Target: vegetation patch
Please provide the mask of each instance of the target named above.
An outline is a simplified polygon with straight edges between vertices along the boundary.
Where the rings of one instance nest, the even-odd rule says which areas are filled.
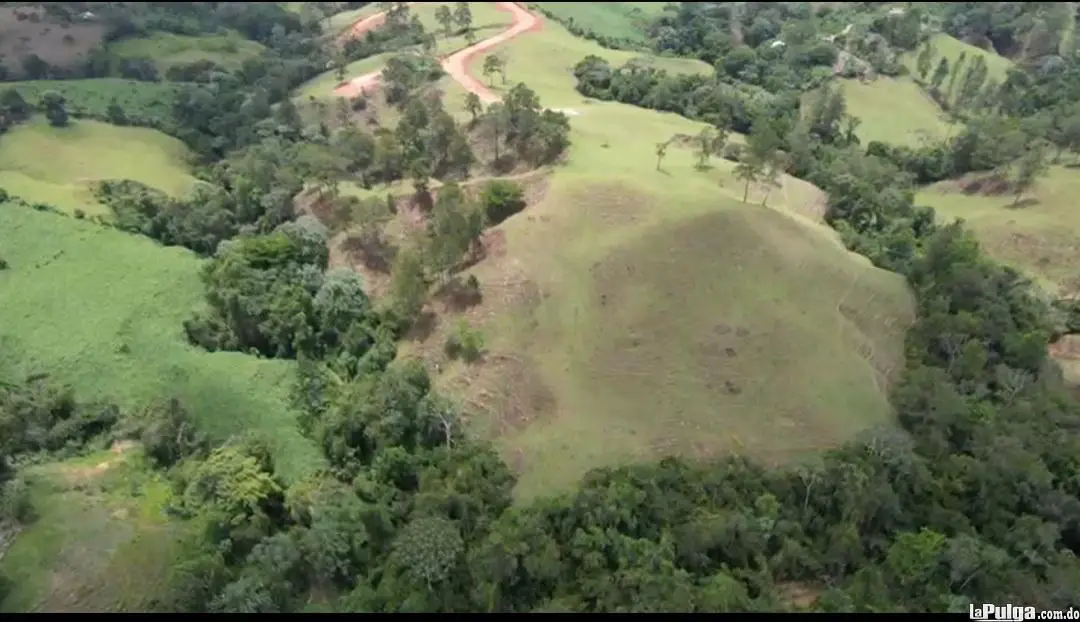
[[[131,124],[152,127],[166,127],[171,119],[172,107],[182,86],[168,83],[138,81],[114,78],[71,80],[41,80],[13,82],[3,86],[16,89],[32,106],[39,107],[43,94],[50,92],[58,93],[66,100],[68,112],[74,116],[85,116],[100,120],[109,120],[109,108],[115,101]]]
[[[120,453],[124,446],[117,446],[115,451],[96,452],[87,456],[25,469],[24,478],[28,483],[34,520],[20,531],[19,536],[0,560],[0,571],[15,587],[0,603],[0,610],[10,612],[144,612],[153,608],[156,600],[165,592],[169,569],[182,557],[181,539],[188,526],[165,515],[165,505],[170,493],[168,481],[150,471],[138,451]]]
[[[645,47],[648,42],[647,33],[648,20],[663,10],[664,3],[632,2],[578,3],[549,2],[535,2],[529,4],[542,11],[545,16],[559,22],[574,34],[590,39],[608,47]]]
[[[1040,179],[1020,206],[1016,207],[1011,185],[993,192],[970,192],[970,183],[942,182],[924,189],[918,196],[920,203],[932,206],[944,219],[963,219],[978,237],[990,255],[1001,261],[1019,268],[1036,279],[1052,293],[1069,297],[1080,293],[1080,282],[1072,259],[1080,245],[1080,219],[1073,208],[1075,198],[1080,191],[1080,181],[1074,169],[1054,165],[1044,178]]]
[[[0,209],[0,247],[9,266],[0,279],[0,297],[6,302],[0,310],[0,342],[11,361],[25,361],[50,370],[57,380],[69,384],[86,400],[107,399],[126,409],[141,408],[151,401],[175,397],[181,401],[208,436],[222,440],[248,430],[260,430],[270,438],[275,461],[286,480],[302,478],[322,463],[320,453],[301,435],[286,399],[291,367],[283,362],[262,360],[236,353],[208,353],[189,346],[181,326],[202,303],[204,291],[198,275],[201,263],[187,250],[165,249],[151,241],[77,219],[35,211],[9,204]],[[17,376],[35,369],[12,371]]]
[[[188,149],[179,141],[149,128],[121,127],[86,119],[72,121],[66,127],[51,127],[44,119],[36,118],[9,131],[0,142],[0,186],[12,194],[33,202],[52,204],[70,213],[80,210],[90,214],[108,214],[108,209],[94,198],[94,186],[98,181],[111,179],[133,179],[174,195],[183,195],[195,182],[190,172]]]
[[[189,36],[159,32],[148,36],[124,39],[110,45],[108,50],[123,59],[151,59],[158,67],[162,75],[174,66],[185,65],[202,61],[209,61],[223,68],[231,70],[239,69],[243,62],[256,57],[263,53],[265,49],[260,43],[247,39],[234,32],[218,35]]]

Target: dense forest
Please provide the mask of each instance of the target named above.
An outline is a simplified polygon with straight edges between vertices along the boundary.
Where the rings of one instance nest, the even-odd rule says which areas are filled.
[[[730,612],[791,610],[897,612],[963,611],[970,602],[1021,603],[1051,610],[1076,605],[1080,589],[1080,408],[1046,349],[1069,326],[1023,275],[988,259],[962,223],[944,225],[914,200],[914,185],[1020,162],[1017,185],[1034,178],[1053,152],[1079,152],[1080,57],[1038,43],[1062,34],[1023,26],[1024,3],[961,3],[876,21],[873,66],[879,72],[901,72],[898,55],[923,49],[927,22],[1025,58],[1000,86],[953,86],[970,95],[957,113],[964,127],[950,138],[916,148],[859,142],[841,91],[832,85],[838,50],[820,37],[837,16],[815,12],[809,3],[678,3],[649,28],[655,50],[704,60],[716,69],[710,76],[679,76],[632,64],[618,68],[593,55],[571,68],[583,96],[676,113],[708,124],[701,150],[733,160],[748,189],[786,171],[826,191],[829,221],[850,248],[906,278],[918,302],[918,318],[907,334],[906,367],[890,398],[898,421],[800,465],[771,469],[735,455],[705,463],[676,458],[591,472],[576,490],[523,505],[512,504],[513,474],[489,442],[467,433],[458,405],[437,391],[422,364],[396,358],[397,341],[415,320],[429,286],[450,278],[484,228],[520,208],[517,190],[504,184],[475,199],[456,186],[474,169],[550,164],[571,147],[568,117],[546,109],[525,83],[460,124],[427,89],[438,71],[410,54],[395,61],[384,88],[402,118],[395,128],[365,128],[332,118],[305,119],[286,95],[335,60],[322,43],[319,20],[304,23],[272,3],[146,3],[116,28],[196,32],[225,25],[267,45],[265,54],[236,72],[192,71],[170,117],[153,123],[190,145],[203,158],[202,183],[189,199],[176,200],[134,182],[103,183],[98,194],[116,215],[107,225],[203,255],[206,311],[184,323],[188,338],[199,347],[298,361],[293,395],[303,430],[325,454],[329,469],[308,481],[286,487],[258,433],[216,445],[199,429],[179,399],[148,404],[136,413],[82,399],[46,373],[0,385],[0,522],[34,520],[19,469],[30,457],[75,455],[102,437],[135,439],[173,485],[172,513],[197,527],[156,609],[163,612]],[[396,206],[338,196],[335,186],[347,174],[370,186],[406,179],[433,213],[429,234],[393,259],[390,304],[375,304],[354,272],[329,269],[326,226],[293,210],[293,198],[303,190],[321,195],[335,209],[362,211],[375,222]],[[424,27],[406,15],[344,50],[349,61],[422,43]],[[25,121],[32,107],[13,90],[0,95],[0,113],[8,126]],[[63,101],[50,100],[50,122],[64,123]],[[809,606],[792,595],[807,585],[819,594]],[[339,595],[328,604],[310,605],[313,592]],[[942,89],[945,80],[926,72],[926,88]],[[745,146],[727,144],[731,131],[747,134]],[[95,3],[54,3],[75,12]],[[739,41],[729,35],[738,5]],[[869,13],[883,3],[854,3]]]

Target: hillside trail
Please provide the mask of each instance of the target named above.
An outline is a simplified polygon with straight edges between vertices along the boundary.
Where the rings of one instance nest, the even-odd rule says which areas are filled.
[[[507,30],[462,49],[439,60],[442,68],[466,90],[475,94],[486,104],[499,101],[500,97],[494,93],[479,80],[468,73],[468,65],[477,56],[486,51],[525,33],[538,30],[543,27],[543,18],[529,11],[516,2],[496,2],[496,6],[499,10],[511,13],[514,22]],[[378,70],[358,77],[341,84],[335,91],[336,96],[354,97],[379,87],[382,71]],[[381,12],[358,21],[351,27],[347,36],[353,38],[361,36],[385,22],[385,12]]]

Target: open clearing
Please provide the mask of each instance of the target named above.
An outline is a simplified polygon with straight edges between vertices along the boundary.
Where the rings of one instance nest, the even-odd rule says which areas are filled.
[[[122,58],[151,58],[162,73],[174,66],[205,60],[211,61],[227,69],[238,69],[244,61],[259,56],[265,48],[260,43],[246,39],[233,31],[223,35],[189,36],[158,32],[151,36],[126,39],[110,45],[108,49]]]
[[[79,209],[91,214],[108,214],[108,209],[93,198],[93,183],[107,179],[132,179],[175,195],[182,195],[196,181],[189,173],[187,148],[180,141],[154,130],[135,127],[119,127],[91,120],[72,120],[68,127],[54,128],[40,117],[14,128],[0,142],[0,186],[12,194],[32,202],[49,203],[69,212]]]
[[[5,67],[16,76],[23,75],[22,60],[33,53],[50,65],[66,68],[82,63],[89,53],[102,44],[106,30],[103,24],[91,22],[68,24],[62,24],[52,21],[40,7],[32,6],[0,7],[0,56]]]
[[[0,573],[13,581],[14,589],[0,604],[0,612],[55,612],[146,611],[153,598],[161,594],[171,569],[182,552],[178,542],[184,523],[166,520],[163,509],[170,492],[167,481],[144,466],[137,451],[119,453],[123,446],[115,446],[113,451],[101,451],[83,458],[25,468],[37,519],[22,531],[0,561]]]
[[[994,80],[1000,83],[1005,79],[1007,71],[1013,65],[1012,61],[991,51],[986,50],[964,42],[945,33],[938,33],[931,38],[931,42],[936,51],[934,67],[941,57],[948,58],[950,66],[954,66],[962,53],[968,58],[965,62],[970,62],[976,56],[982,56],[987,63],[988,73],[988,80]],[[917,72],[916,62],[918,50],[904,54],[904,64],[914,76]]]
[[[292,367],[288,362],[257,359],[240,353],[208,353],[188,345],[181,325],[203,302],[204,290],[197,273],[202,262],[187,250],[162,247],[149,240],[72,218],[8,204],[0,206],[0,255],[11,265],[0,276],[0,348],[14,360],[34,363],[75,388],[82,400],[109,399],[126,408],[138,408],[151,400],[178,397],[208,433],[220,439],[255,429],[266,434],[274,446],[276,468],[292,482],[322,465],[321,453],[298,431],[293,414],[286,405]]]
[[[864,143],[875,140],[900,145],[916,146],[925,139],[943,140],[949,135],[951,124],[938,105],[908,76],[892,78],[883,76],[865,83],[853,79],[840,81],[843,87],[849,113],[862,121],[856,132]],[[987,60],[989,78],[1001,82],[1012,62],[1008,59],[966,43],[940,32],[931,39],[937,51],[935,59],[947,58],[952,67],[963,52],[969,63],[976,56],[981,56]],[[904,62],[910,73],[915,74],[917,52],[904,55]]]
[[[997,196],[965,193],[957,181],[940,182],[923,190],[917,197],[918,202],[935,208],[943,218],[964,218],[989,254],[997,260],[1013,265],[1035,278],[1050,292],[1061,294],[1080,294],[1080,277],[1074,264],[1080,250],[1080,215],[1075,208],[1075,197],[1080,196],[1080,176],[1075,169],[1053,166],[1047,175],[1039,180],[1033,192],[1027,193],[1020,207],[1013,208],[1014,197],[1008,194]]]
[[[950,124],[938,105],[916,84],[908,77],[880,77],[864,83],[856,79],[838,80],[846,100],[848,113],[860,119],[856,133],[862,142],[879,141],[897,145],[917,146],[925,138],[942,140],[949,134]]]
[[[648,42],[644,28],[646,20],[662,12],[666,2],[539,2],[531,3],[565,23],[571,22],[578,27],[604,37],[610,37],[644,45]]]
[[[843,248],[829,228],[818,222],[824,197],[810,184],[787,177],[762,208],[760,190],[751,192],[752,205],[741,205],[742,187],[732,174],[733,164],[716,158],[709,170],[695,171],[691,149],[672,149],[658,171],[653,146],[676,135],[694,136],[703,126],[680,117],[618,104],[589,101],[575,91],[571,67],[589,53],[618,64],[641,57],[633,53],[608,50],[575,37],[549,20],[540,33],[528,33],[492,51],[508,59],[508,86],[521,80],[538,93],[544,106],[579,110],[571,122],[573,146],[565,164],[555,167],[546,195],[488,235],[504,242],[472,269],[484,291],[484,302],[462,313],[488,337],[484,362],[470,366],[446,361],[440,349],[456,314],[436,301],[433,331],[402,348],[404,356],[417,355],[440,365],[439,384],[466,404],[477,428],[496,436],[509,462],[522,474],[517,493],[523,498],[564,489],[590,469],[668,454],[703,456],[730,451],[747,453],[767,461],[785,461],[839,443],[866,427],[891,420],[885,392],[889,378],[902,367],[903,333],[912,317],[912,301],[902,277],[876,269]],[[673,71],[708,71],[703,63],[674,59],[648,60]],[[447,107],[461,113],[464,88],[446,79]],[[478,74],[482,56],[469,65]]]
[[[172,114],[171,110],[181,85],[163,82],[147,82],[113,78],[74,80],[42,80],[5,83],[3,88],[14,88],[30,103],[37,106],[43,93],[51,91],[62,95],[67,102],[67,108],[70,114],[105,117],[111,101],[116,101],[124,110],[126,116],[130,119],[157,126],[168,122]]]

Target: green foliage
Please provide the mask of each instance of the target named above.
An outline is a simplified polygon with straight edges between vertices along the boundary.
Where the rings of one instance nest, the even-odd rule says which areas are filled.
[[[525,208],[524,191],[521,186],[509,180],[492,180],[485,183],[481,191],[479,200],[483,208],[488,224],[494,226],[499,224],[511,216],[519,212]]]
[[[459,561],[465,549],[464,542],[457,526],[454,522],[441,517],[419,517],[411,521],[394,541],[394,551],[397,557],[397,562],[416,580],[430,586],[446,580]]]
[[[84,117],[110,122],[109,107],[114,102],[122,108],[129,124],[169,131],[172,105],[184,87],[175,84],[148,82],[110,78],[97,78],[81,80],[49,80],[10,83],[11,88],[18,93],[34,108],[43,109],[42,101],[45,93],[55,92],[64,98],[68,112],[77,118]]]
[[[469,363],[475,362],[482,356],[484,345],[484,336],[480,331],[472,327],[465,318],[458,321],[453,330],[447,337],[444,346],[447,355],[452,359],[459,357]]]

